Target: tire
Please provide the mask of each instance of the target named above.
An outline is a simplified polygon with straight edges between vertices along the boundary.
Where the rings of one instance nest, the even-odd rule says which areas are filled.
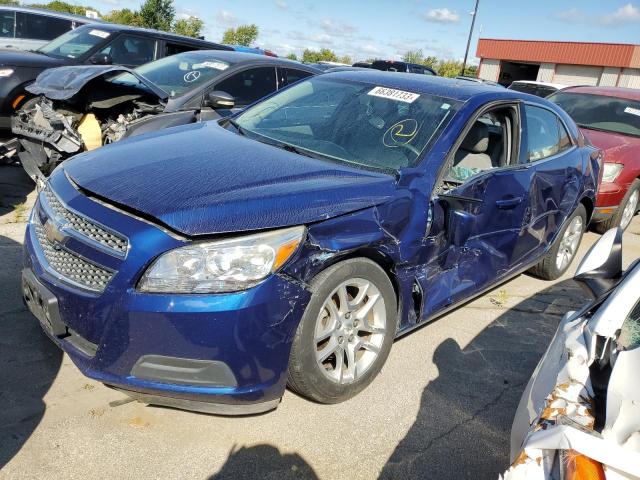
[[[295,334],[290,355],[287,383],[290,389],[309,399],[325,404],[338,403],[353,397],[369,385],[380,371],[388,356],[397,330],[397,301],[393,286],[385,271],[373,261],[363,258],[357,258],[344,261],[330,267],[316,276],[311,283],[312,296]],[[346,309],[340,301],[340,292],[347,296]],[[384,333],[380,332],[382,320],[384,314]],[[361,317],[364,311],[359,308],[367,306],[367,313]],[[333,350],[323,361],[319,359]],[[318,340],[329,332],[326,338]],[[361,296],[360,302],[353,304]]]
[[[597,232],[602,234],[611,229],[619,226],[626,230],[630,224],[630,220],[625,226],[621,225],[623,218],[625,209],[631,200],[632,196],[640,194],[640,180],[636,179],[631,184],[620,205],[612,216],[605,221],[595,224],[594,228]],[[636,199],[635,209],[633,212],[634,216],[638,209],[639,204]]]
[[[571,216],[566,221],[548,252],[539,263],[529,270],[530,274],[544,280],[555,280],[562,276],[567,270],[575,258],[587,225],[587,215],[584,205],[580,204]],[[578,221],[578,216],[581,222],[580,231],[577,236],[572,238],[573,249],[571,255],[566,264],[558,265],[558,257],[563,246],[563,242],[567,239],[566,235],[569,228],[574,226]]]

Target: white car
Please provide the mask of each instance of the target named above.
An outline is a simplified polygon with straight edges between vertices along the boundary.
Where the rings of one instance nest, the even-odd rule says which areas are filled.
[[[522,80],[512,82],[508,89],[530,94],[544,98],[560,90],[568,87],[568,85],[547,82],[529,81]]]
[[[503,475],[504,480],[537,479],[579,480],[584,479],[640,479],[640,383],[638,375],[640,368],[640,260],[623,273],[621,248],[622,230],[616,229],[607,232],[591,249],[579,267],[575,278],[596,298],[579,311],[566,313],[554,338],[531,378],[518,407],[511,433],[511,468]]]

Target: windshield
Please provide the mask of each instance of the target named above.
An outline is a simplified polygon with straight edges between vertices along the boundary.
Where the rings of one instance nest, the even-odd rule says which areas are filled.
[[[237,118],[235,123],[241,132],[266,143],[274,143],[300,150],[304,153],[313,154],[359,166],[390,171],[396,171],[404,167],[415,165],[424,150],[430,146],[449,122],[459,107],[459,102],[434,96],[414,93],[369,84],[318,77],[314,77],[295,85],[276,95],[251,107]]]
[[[173,97],[179,96],[207,82],[223,73],[230,65],[229,63],[201,53],[187,52],[164,58],[138,67],[134,70],[163,89]],[[117,79],[123,81],[133,76],[127,73]]]
[[[58,37],[49,43],[41,47],[39,51],[51,57],[76,59],[88,52],[98,45],[104,43],[106,39],[110,37],[110,33],[96,28],[80,28],[68,32]]]
[[[559,92],[547,98],[566,111],[580,127],[634,136],[640,136],[640,102],[632,100],[599,95],[567,92]]]

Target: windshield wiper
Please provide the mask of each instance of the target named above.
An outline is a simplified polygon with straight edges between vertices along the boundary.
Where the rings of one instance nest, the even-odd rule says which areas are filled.
[[[239,125],[234,119],[230,118],[226,121],[230,124],[235,128],[240,135],[245,136],[246,136],[246,132],[244,128]]]

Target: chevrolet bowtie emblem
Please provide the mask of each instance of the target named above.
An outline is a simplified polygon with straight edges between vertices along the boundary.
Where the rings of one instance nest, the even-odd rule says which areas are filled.
[[[57,224],[50,219],[45,222],[44,227],[46,237],[49,242],[56,248],[60,248],[65,241],[67,236],[61,229],[62,227]]]

